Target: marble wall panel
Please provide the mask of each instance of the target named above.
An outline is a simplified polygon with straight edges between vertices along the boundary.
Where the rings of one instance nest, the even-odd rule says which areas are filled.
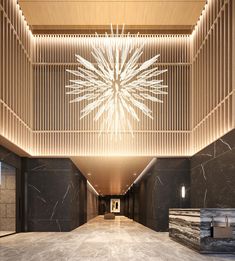
[[[0,145],[0,161],[1,161],[7,164],[16,168],[17,169],[21,169],[21,157],[20,157],[14,153],[4,147]]]
[[[88,183],[87,188],[87,221],[97,216],[98,214],[98,196],[89,185]]]
[[[133,186],[132,192],[134,200],[134,212],[133,219],[138,222],[148,227],[157,231],[168,231],[169,213],[168,215],[169,208],[182,207],[190,207],[190,166],[188,158],[158,158],[154,166]],[[181,187],[183,184],[186,188],[186,195],[185,199],[181,199]]]
[[[28,159],[24,158],[24,172],[26,183],[27,209],[27,231],[69,231],[85,223],[86,221],[86,179],[75,166],[70,159]]]
[[[235,137],[235,130],[233,130],[196,154],[191,158],[191,207],[196,208],[228,208],[235,207]]]

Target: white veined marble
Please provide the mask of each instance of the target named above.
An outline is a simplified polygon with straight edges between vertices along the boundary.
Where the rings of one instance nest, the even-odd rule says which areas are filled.
[[[201,255],[174,241],[169,238],[168,233],[156,232],[141,225],[125,217],[118,217],[114,220],[104,220],[102,216],[98,216],[90,221],[86,224],[70,232],[58,232],[22,233],[2,238],[0,238],[0,261],[52,261],[95,260],[99,261],[108,260],[119,260],[124,261],[135,260],[148,261],[146,260],[161,261],[216,261],[235,260],[235,256],[229,255]]]

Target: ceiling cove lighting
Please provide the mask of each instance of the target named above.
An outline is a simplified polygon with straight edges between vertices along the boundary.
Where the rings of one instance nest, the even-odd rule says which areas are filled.
[[[157,158],[153,158],[144,169],[140,174],[128,188],[125,192],[124,194],[126,194],[128,190],[132,187],[132,185],[137,183],[151,168],[156,162],[157,160]]]
[[[92,113],[95,121],[101,120],[101,126],[100,133],[107,132],[111,133],[111,138],[114,133],[116,137],[122,132],[129,132],[133,135],[133,130],[130,122],[130,118],[140,122],[138,114],[139,111],[152,120],[153,116],[152,110],[145,104],[147,100],[158,103],[162,103],[161,95],[167,95],[167,85],[163,85],[163,80],[158,77],[168,70],[160,70],[155,65],[160,55],[158,54],[141,64],[139,60],[143,53],[144,44],[138,46],[133,43],[133,39],[140,35],[130,36],[130,34],[124,34],[124,25],[119,33],[118,25],[115,33],[111,25],[111,34],[106,34],[101,45],[97,45],[93,44],[91,53],[96,63],[93,63],[76,54],[77,62],[81,65],[75,70],[65,70],[72,74],[75,79],[71,79],[70,84],[65,87],[71,89],[65,93],[74,97],[69,103],[82,102],[86,101],[84,106],[80,113],[80,119],[84,118]],[[96,34],[97,38],[103,37]]]
[[[87,183],[98,196],[99,196],[99,194],[89,181],[87,179]]]

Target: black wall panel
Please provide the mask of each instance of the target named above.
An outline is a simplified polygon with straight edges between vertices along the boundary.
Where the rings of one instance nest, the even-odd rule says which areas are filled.
[[[85,223],[86,221],[86,213],[87,209],[86,202],[87,185],[85,177],[81,173],[72,162],[70,159],[62,159],[34,158],[30,159],[26,157],[23,161],[25,179],[26,181],[27,215],[27,231],[69,231]]]
[[[235,130],[233,130],[205,148],[193,156],[191,160],[191,207],[196,208],[235,208]]]
[[[169,208],[173,208],[190,207],[190,193],[189,189],[190,183],[190,162],[188,158],[159,158],[149,171],[128,191],[128,195],[126,198],[126,202],[128,198],[129,213],[126,213],[127,216],[144,225],[157,231],[168,231],[168,212]],[[181,199],[181,187],[183,184],[186,188],[186,199]]]

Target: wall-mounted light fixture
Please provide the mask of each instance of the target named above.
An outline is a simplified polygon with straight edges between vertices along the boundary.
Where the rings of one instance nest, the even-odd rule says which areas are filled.
[[[182,186],[181,187],[181,198],[183,198],[184,199],[186,194],[186,190],[184,185]]]

